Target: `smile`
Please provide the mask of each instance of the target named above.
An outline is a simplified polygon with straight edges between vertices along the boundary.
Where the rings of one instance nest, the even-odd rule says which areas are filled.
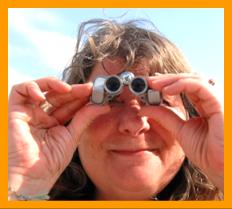
[[[112,153],[123,156],[131,156],[142,155],[150,153],[154,153],[157,154],[158,150],[156,149],[138,149],[136,150],[112,150]]]

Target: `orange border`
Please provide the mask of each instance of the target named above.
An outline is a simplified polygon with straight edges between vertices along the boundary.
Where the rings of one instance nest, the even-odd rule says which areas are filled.
[[[229,21],[231,13],[229,5],[223,0],[219,1],[209,0],[206,1],[194,0],[192,2],[184,0],[169,0],[157,2],[157,1],[148,2],[144,1],[124,0],[111,1],[97,0],[88,1],[68,0],[0,0],[0,20],[1,26],[0,47],[1,57],[0,55],[1,71],[0,81],[1,103],[0,114],[2,120],[0,124],[1,132],[2,136],[0,140],[0,147],[1,151],[0,162],[1,167],[0,178],[0,208],[232,208],[232,198],[230,198],[230,194],[232,170],[229,165],[229,158],[230,148],[232,144],[232,140],[229,140],[229,134],[227,130],[229,125],[225,123],[225,162],[226,167],[225,178],[225,201],[178,201],[166,201],[162,202],[150,201],[69,201],[42,201],[38,202],[34,201],[27,202],[21,201],[15,201],[8,202],[7,197],[7,141],[8,137],[7,126],[7,104],[8,96],[7,91],[8,83],[7,79],[8,57],[8,8],[70,8],[74,7],[79,8],[94,8],[92,7],[105,8],[107,7],[112,8],[118,7],[122,8],[131,7],[155,7],[162,8],[166,7],[185,8],[189,7],[200,8],[206,7],[215,8],[225,8],[225,25],[226,39],[225,51],[230,52],[231,38],[229,28]],[[226,94],[229,88],[227,80],[231,78],[229,70],[225,70],[225,98],[227,98]],[[225,62],[225,69],[230,69],[230,63]],[[227,108],[227,119],[230,115],[230,112]],[[225,102],[225,108],[230,101],[227,99],[227,104]]]

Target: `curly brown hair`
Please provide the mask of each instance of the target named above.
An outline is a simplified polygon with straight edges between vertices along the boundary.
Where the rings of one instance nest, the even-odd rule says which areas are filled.
[[[123,23],[119,23],[115,21],[102,19],[94,19],[80,24],[77,40],[76,51],[69,66],[63,71],[63,80],[70,84],[81,83],[85,83],[88,79],[96,63],[101,62],[106,58],[121,58],[125,64],[125,68],[134,66],[144,58],[148,60],[150,65],[150,76],[157,72],[165,74],[170,73],[192,72],[178,48],[155,28],[153,24],[146,20],[134,20]],[[218,200],[223,198],[222,193],[212,184],[204,173],[200,169],[195,166],[186,158],[176,176],[163,191],[151,198],[154,200]],[[50,193],[51,199],[68,200],[94,200],[95,196],[95,186],[88,177],[83,168],[77,150],[71,162],[57,181]],[[198,115],[193,106],[189,101],[186,95],[182,94],[183,103],[191,118]]]

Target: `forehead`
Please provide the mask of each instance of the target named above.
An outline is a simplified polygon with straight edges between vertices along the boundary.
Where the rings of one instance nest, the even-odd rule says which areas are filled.
[[[118,58],[111,59],[107,58],[102,61],[103,62],[98,62],[93,69],[93,70],[90,76],[89,80],[92,81],[98,76],[105,75],[115,75],[120,73],[123,71],[128,71],[132,72],[136,75],[148,76],[151,70],[149,65],[149,61],[145,59],[143,59],[139,62],[135,64],[131,67],[129,68],[125,68],[125,63],[122,59]]]

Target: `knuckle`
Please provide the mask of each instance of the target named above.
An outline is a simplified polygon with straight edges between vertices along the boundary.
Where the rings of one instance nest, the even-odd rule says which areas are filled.
[[[33,81],[25,81],[25,82],[13,85],[12,88],[12,90],[15,90],[20,89],[26,87],[33,87],[31,88],[37,87],[37,84]]]
[[[38,84],[34,81],[29,81],[25,83],[25,86],[29,91],[33,89],[36,90],[40,90],[40,88]]]

